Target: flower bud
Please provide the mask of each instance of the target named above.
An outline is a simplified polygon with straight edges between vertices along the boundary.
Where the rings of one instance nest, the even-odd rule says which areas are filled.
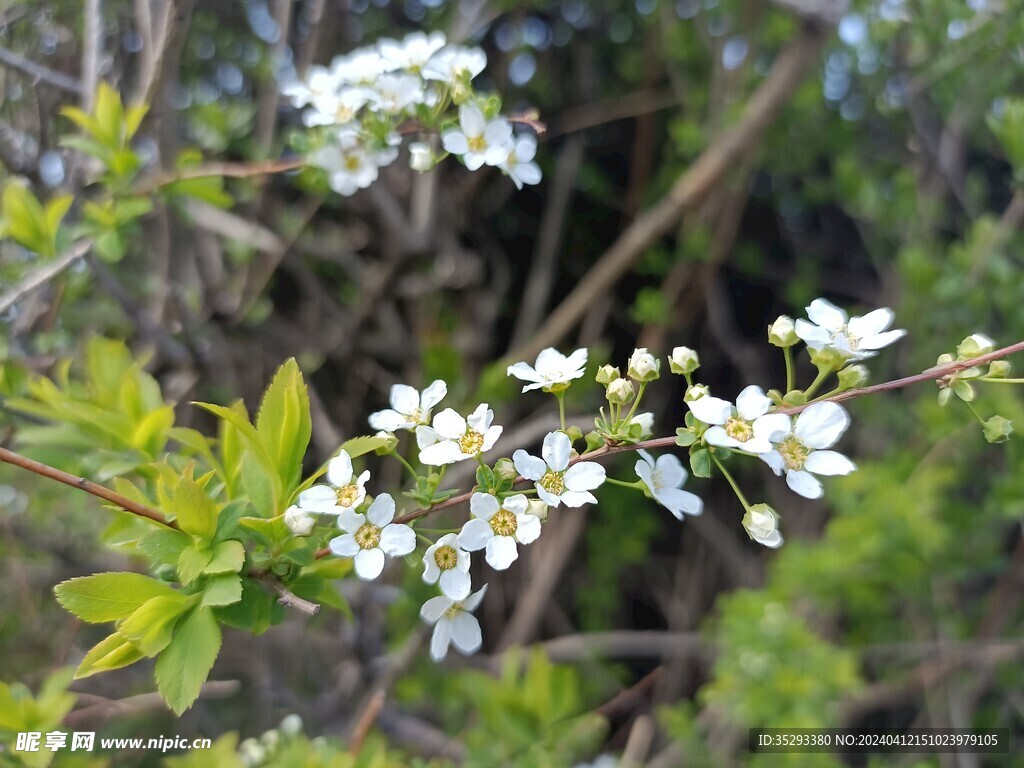
[[[998,360],[990,362],[986,376],[988,378],[1005,378],[1009,375],[1011,368],[1010,362],[1005,360]]]
[[[632,401],[635,395],[634,387],[628,379],[619,378],[614,380],[608,384],[606,392],[606,398],[611,403],[620,405],[624,405]]]
[[[979,333],[975,333],[963,340],[957,348],[957,358],[960,360],[965,360],[980,356],[992,352],[995,348],[995,343],[991,338]]]
[[[653,433],[653,413],[649,412],[644,412],[633,417],[630,421],[631,429],[639,426],[640,432],[636,437],[641,440],[651,437]]]
[[[600,367],[597,372],[596,379],[597,383],[605,385],[609,384],[613,381],[619,379],[621,376],[618,367],[607,364]]]
[[[863,386],[868,380],[869,372],[866,366],[857,364],[843,369],[838,372],[838,376],[839,388],[843,390],[853,389]]]
[[[684,396],[684,401],[691,402],[699,398],[710,394],[708,385],[698,384],[688,388]]]
[[[645,383],[658,379],[660,374],[660,361],[648,352],[646,348],[636,348],[629,359],[628,372],[628,376],[641,383]]]
[[[414,142],[409,145],[410,153],[410,167],[417,172],[424,173],[432,170],[435,164],[432,152],[428,144],[420,142]]]
[[[837,350],[829,347],[825,347],[818,350],[810,349],[809,352],[812,364],[820,370],[837,371],[844,365],[848,358],[848,356]]]
[[[302,717],[295,713],[291,713],[283,718],[279,726],[280,731],[287,736],[294,736],[301,732],[303,727]]]
[[[278,744],[280,739],[280,734],[276,729],[272,729],[263,733],[260,739],[261,743],[271,751],[274,751]]]
[[[316,521],[314,517],[306,511],[294,505],[288,508],[284,515],[284,521],[286,525],[292,533],[298,536],[308,536],[312,530]]]
[[[782,348],[788,348],[797,344],[800,340],[795,331],[795,325],[792,318],[785,315],[780,315],[768,328],[768,340],[770,344]]]
[[[761,544],[771,548],[778,548],[783,542],[783,538],[779,530],[779,515],[768,504],[760,503],[751,506],[747,511],[742,521],[744,527],[751,538]]]
[[[536,516],[543,522],[547,519],[549,508],[547,504],[538,498],[528,500],[527,513]]]
[[[260,765],[266,758],[267,753],[265,747],[256,740],[252,738],[247,738],[240,743],[238,749],[239,757],[244,765],[248,767]]]
[[[393,433],[385,431],[380,431],[376,433],[375,437],[386,440],[386,443],[375,450],[375,455],[387,455],[393,453],[397,447],[399,441],[396,435]]]
[[[495,464],[493,469],[496,476],[502,480],[509,481],[513,481],[518,477],[518,473],[515,468],[512,460],[508,458],[500,458]]]
[[[696,351],[686,346],[675,347],[669,359],[671,373],[686,375],[691,374],[700,367],[699,357]]]

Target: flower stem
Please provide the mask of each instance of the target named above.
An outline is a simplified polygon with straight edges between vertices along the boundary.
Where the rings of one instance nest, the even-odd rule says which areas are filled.
[[[554,393],[558,401],[561,429],[564,433],[566,429],[565,408],[564,401],[564,391]]]
[[[641,382],[635,399],[632,406],[625,419],[627,423],[631,420],[637,409],[644,393],[647,383],[645,382]]]
[[[633,482],[620,481],[610,477],[606,477],[605,482],[622,487],[637,490],[642,490],[641,481]]]
[[[795,374],[793,356],[791,347],[784,347],[783,350],[786,368],[786,393],[793,391],[795,384]]]
[[[989,383],[1014,384],[1024,384],[1024,378],[980,378],[973,380],[978,382]]]
[[[828,376],[832,374],[832,369],[828,368],[821,368],[816,378],[804,392],[805,396],[809,398],[818,389]]]
[[[399,461],[411,475],[414,478],[414,482],[419,480],[419,475],[408,461],[398,452],[394,451],[391,455]]]
[[[745,511],[749,511],[750,505],[733,477],[718,458],[712,452],[710,455],[713,461],[727,480],[744,508]]]
[[[985,427],[986,421],[978,412],[974,406],[971,402],[965,400],[964,402],[981,425]]]

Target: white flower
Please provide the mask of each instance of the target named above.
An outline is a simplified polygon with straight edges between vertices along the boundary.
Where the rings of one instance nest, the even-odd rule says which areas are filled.
[[[445,34],[438,32],[434,32],[428,35],[423,32],[414,32],[407,35],[401,42],[388,38],[380,39],[377,44],[381,55],[388,64],[392,70],[399,69],[418,71],[423,68],[431,57],[445,46],[446,42]]]
[[[298,507],[306,513],[339,515],[344,512],[354,510],[362,504],[366,496],[365,484],[370,479],[370,471],[365,471],[355,478],[352,462],[348,453],[342,449],[336,457],[330,460],[326,475],[331,486],[323,485],[315,485],[299,494]]]
[[[770,548],[778,548],[783,544],[784,540],[778,528],[779,516],[769,505],[762,503],[751,505],[747,511],[742,522],[749,536],[759,543]]]
[[[313,102],[319,97],[333,94],[337,89],[340,83],[339,77],[335,71],[322,66],[311,66],[307,72],[306,77],[302,79],[295,77],[283,83],[281,89],[282,94],[290,99],[293,105],[297,107],[303,107]]]
[[[505,162],[508,156],[507,144],[512,134],[511,124],[503,117],[487,122],[481,110],[474,105],[466,104],[459,109],[461,130],[451,129],[442,134],[442,142],[445,150],[450,153],[461,156],[467,168],[473,172],[485,164],[495,167]]]
[[[670,369],[673,373],[686,375],[693,372],[700,367],[700,363],[698,353],[694,350],[684,345],[674,348],[669,360],[670,364]]]
[[[811,349],[818,350],[829,348],[849,359],[861,360],[874,356],[878,350],[902,338],[907,332],[902,329],[887,331],[894,319],[893,310],[886,308],[877,309],[861,317],[848,318],[846,312],[822,298],[817,298],[806,309],[810,322],[799,318],[795,324],[795,332]]]
[[[703,435],[707,443],[714,446],[739,449],[756,454],[766,453],[772,449],[770,440],[775,433],[787,430],[789,425],[789,417],[784,414],[767,414],[772,403],[760,387],[752,385],[745,388],[737,398],[736,405],[716,397],[705,395],[687,403],[694,416],[703,423],[712,425]]]
[[[356,50],[345,56],[334,58],[331,68],[338,82],[355,85],[371,85],[382,75],[391,70],[391,65],[376,49],[365,47]]]
[[[569,467],[572,446],[570,438],[564,432],[556,431],[548,434],[543,441],[541,458],[535,457],[520,449],[515,451],[512,458],[516,469],[522,476],[535,482],[539,498],[551,507],[557,507],[563,502],[569,507],[578,507],[588,503],[596,503],[596,499],[591,492],[605,481],[606,475],[604,467],[596,462],[582,461]]]
[[[468,596],[471,588],[471,581],[469,573],[470,561],[470,554],[459,545],[457,535],[452,532],[439,538],[425,553],[422,561],[424,566],[423,581],[430,584],[440,582],[441,593],[454,600],[463,600]]]
[[[653,433],[653,426],[654,416],[652,412],[644,412],[634,416],[630,421],[630,426],[637,425],[641,427],[640,439],[644,439],[650,437]]]
[[[523,361],[507,367],[507,374],[530,383],[523,387],[522,393],[542,388],[546,391],[559,391],[565,389],[573,380],[583,376],[588,356],[588,350],[584,348],[577,349],[568,357],[553,348],[546,348],[538,355],[534,367]]]
[[[511,141],[506,147],[508,158],[499,166],[513,181],[519,190],[524,184],[531,185],[538,184],[542,177],[541,171],[537,163],[533,162],[537,146],[536,139],[528,134],[522,134]]]
[[[359,110],[375,97],[375,93],[367,88],[355,87],[347,87],[316,96],[312,101],[312,109],[307,111],[303,116],[303,122],[307,127],[333,125],[345,125],[354,120]]]
[[[465,524],[458,536],[459,545],[470,552],[486,548],[485,560],[496,570],[506,570],[518,557],[517,542],[525,545],[531,543],[539,537],[541,530],[541,520],[528,512],[528,500],[524,494],[511,495],[501,502],[491,494],[476,492],[471,498],[470,507],[473,518]]]
[[[476,410],[466,419],[451,408],[446,409],[433,418],[433,427],[421,426],[416,429],[417,442],[420,448],[419,460],[424,464],[437,466],[454,463],[466,459],[470,459],[491,449],[502,432],[502,426],[492,426],[493,412],[486,403],[478,406]]]
[[[471,80],[483,71],[487,63],[486,55],[481,48],[467,48],[455,46],[450,46],[440,49],[424,66],[421,74],[425,79],[440,81],[454,87],[464,85],[463,81]]]
[[[431,171],[434,167],[435,163],[432,150],[428,144],[421,142],[413,142],[409,144],[410,156],[410,167],[417,172],[423,173]]]
[[[420,78],[413,75],[403,75],[387,74],[381,76],[375,81],[370,106],[373,111],[395,114],[403,111],[414,104],[421,103],[425,97]]]
[[[370,186],[378,177],[379,162],[377,157],[368,150],[354,131],[342,130],[338,132],[336,144],[329,145],[317,151],[312,158],[313,163],[327,172],[330,186],[341,195],[350,196],[360,189]]]
[[[416,426],[430,423],[431,409],[439,403],[447,394],[447,384],[442,380],[436,380],[420,393],[411,386],[400,384],[393,385],[390,392],[390,402],[391,408],[372,413],[368,420],[372,429],[392,432],[401,429],[413,430]]]
[[[635,471],[655,500],[670,511],[677,519],[682,520],[684,514],[699,515],[703,512],[703,501],[693,493],[681,489],[689,475],[678,458],[672,454],[663,454],[655,461],[651,454],[642,449],[637,452],[641,458],[635,465]]]
[[[379,576],[385,564],[385,555],[400,557],[412,552],[416,545],[416,537],[412,528],[407,525],[392,523],[395,511],[395,502],[389,494],[385,493],[375,498],[365,515],[348,510],[339,515],[338,526],[346,533],[331,540],[328,545],[332,553],[342,557],[353,557],[356,574],[362,580],[373,580]]]
[[[761,455],[761,459],[771,467],[777,476],[785,470],[787,483],[793,491],[809,499],[820,498],[823,494],[822,484],[814,475],[832,476],[849,474],[857,468],[845,455],[827,449],[833,446],[849,426],[850,420],[846,411],[836,403],[824,402],[810,405],[798,415],[792,428],[773,434],[774,450]]]
[[[482,601],[487,589],[486,583],[482,588],[461,602],[444,596],[437,596],[426,601],[421,609],[420,615],[423,620],[434,625],[429,652],[434,661],[440,662],[446,657],[449,645],[453,643],[458,650],[465,655],[472,655],[482,646],[482,636],[479,622],[472,614]]]
[[[660,370],[660,361],[648,352],[647,348],[636,348],[629,359],[628,366],[627,375],[635,380],[642,382],[648,382],[658,378]]]
[[[312,530],[316,521],[312,514],[298,506],[292,505],[286,511],[284,515],[284,521],[286,525],[295,535],[302,536],[307,536]]]

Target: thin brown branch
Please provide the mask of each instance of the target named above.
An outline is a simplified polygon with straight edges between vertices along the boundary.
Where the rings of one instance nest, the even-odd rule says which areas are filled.
[[[22,298],[46,284],[69,268],[88,253],[93,244],[90,240],[82,240],[71,246],[65,253],[50,261],[44,263],[20,282],[0,297],[0,315]]]
[[[0,47],[0,63],[33,79],[34,83],[42,83],[53,87],[59,90],[78,96],[83,92],[82,85],[75,79],[37,63],[11,50]]]
[[[309,601],[294,594],[281,582],[267,574],[263,574],[256,576],[251,571],[249,575],[271,588],[278,596],[278,603],[284,607],[296,609],[311,616],[317,615],[321,608],[320,604]]]
[[[359,756],[369,732],[380,713],[386,700],[386,691],[379,690],[373,694],[360,714],[349,742],[348,749],[352,755]]]
[[[272,161],[255,163],[239,163],[231,162],[211,163],[180,170],[172,174],[161,175],[142,183],[137,191],[138,195],[147,195],[161,188],[180,181],[214,177],[248,178],[292,171],[305,167],[308,163],[305,157],[291,157]]]
[[[168,519],[160,512],[130,499],[105,487],[42,463],[28,458],[6,448],[0,447],[0,462],[8,463],[39,475],[78,489],[109,502],[132,514],[171,528],[177,528],[176,524]]]

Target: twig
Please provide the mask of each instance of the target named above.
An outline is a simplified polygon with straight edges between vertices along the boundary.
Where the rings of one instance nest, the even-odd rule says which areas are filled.
[[[627,228],[547,319],[530,342],[509,354],[510,361],[533,357],[542,348],[553,345],[575,326],[591,306],[595,298],[613,286],[648,248],[673,227],[682,215],[704,200],[709,190],[721,181],[732,168],[737,158],[761,137],[817,60],[827,36],[826,31],[818,25],[806,25],[798,38],[780,54],[769,77],[751,97],[741,120],[712,143],[660,201],[641,215]]]
[[[116,505],[127,512],[171,528],[177,528],[176,524],[168,519],[160,512],[130,499],[105,487],[21,455],[4,447],[0,447],[0,461],[14,465],[39,475],[81,490]]]
[[[85,256],[92,246],[92,242],[88,240],[83,240],[73,244],[68,251],[37,269],[0,297],[0,315],[22,298],[46,284],[66,270],[79,260]]]
[[[383,707],[386,699],[386,691],[378,690],[373,694],[360,714],[349,741],[348,750],[353,756],[359,756],[366,738]]]
[[[214,177],[248,178],[297,170],[307,165],[307,160],[303,157],[291,157],[272,161],[256,163],[236,163],[232,162],[212,163],[180,170],[175,173],[161,175],[142,183],[136,191],[138,195],[147,195],[161,188],[180,181]]]
[[[30,77],[37,83],[43,83],[68,93],[78,96],[83,92],[82,85],[75,79],[37,63],[11,50],[0,47],[0,62],[5,65]]]
[[[83,42],[81,68],[82,74],[81,92],[80,96],[82,108],[88,113],[92,110],[99,79],[100,58],[102,50],[103,26],[101,0],[84,0],[83,7]]]
[[[283,606],[296,609],[311,616],[317,615],[321,608],[320,604],[309,601],[296,595],[278,580],[266,574],[254,575],[251,571],[250,576],[269,587],[278,594],[278,603]]]

